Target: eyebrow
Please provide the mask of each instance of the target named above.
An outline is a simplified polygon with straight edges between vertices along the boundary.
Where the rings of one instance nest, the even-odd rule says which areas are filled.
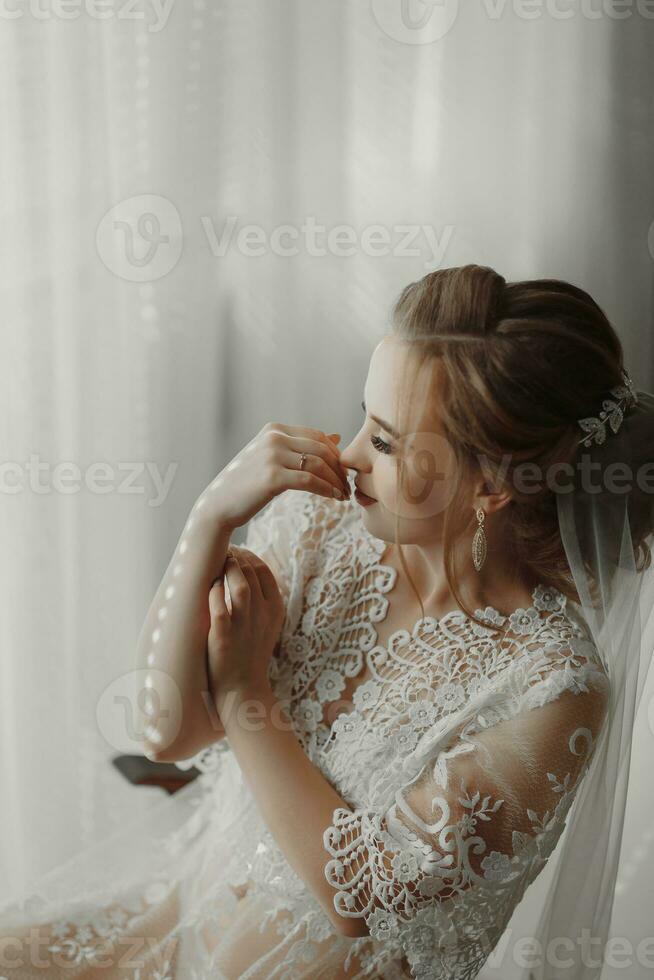
[[[401,439],[401,434],[387,422],[371,414],[370,418],[383,428],[386,431],[397,439]],[[362,400],[361,405],[363,410],[367,415],[367,408],[366,410],[365,400]]]

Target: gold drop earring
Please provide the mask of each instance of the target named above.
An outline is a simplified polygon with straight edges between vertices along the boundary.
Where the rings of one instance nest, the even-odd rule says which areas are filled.
[[[474,535],[472,543],[472,552],[474,567],[479,572],[484,564],[487,553],[487,540],[484,527],[485,514],[483,508],[479,508],[476,512],[478,522],[478,526]]]

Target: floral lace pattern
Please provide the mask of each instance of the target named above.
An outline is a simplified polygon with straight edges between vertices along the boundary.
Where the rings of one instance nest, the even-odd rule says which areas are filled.
[[[608,681],[584,625],[569,609],[564,595],[538,584],[532,595],[532,606],[504,616],[491,607],[475,610],[478,619],[507,627],[505,636],[472,621],[460,610],[418,620],[412,630],[396,630],[385,645],[378,645],[375,624],[384,620],[396,570],[378,562],[386,544],[371,537],[355,516],[323,539],[322,569],[307,580],[302,608],[277,677],[280,692],[288,696],[298,738],[308,754],[352,807],[336,809],[332,825],[325,829],[326,877],[335,889],[334,904],[341,916],[364,918],[372,939],[402,947],[418,976],[443,976],[444,965],[427,968],[437,949],[447,949],[447,976],[474,976],[504,930],[527,885],[538,875],[558,840],[578,786],[591,761],[596,738],[604,720]],[[371,677],[353,690],[351,710],[339,713],[330,725],[322,717],[326,706],[343,699],[346,679],[358,676],[365,664]],[[528,789],[510,783],[511,769],[517,785],[526,770],[537,774]],[[483,762],[484,790],[473,781]],[[462,974],[455,972],[454,959],[465,962]],[[531,748],[547,740],[547,753]],[[465,937],[460,949],[452,938]]]

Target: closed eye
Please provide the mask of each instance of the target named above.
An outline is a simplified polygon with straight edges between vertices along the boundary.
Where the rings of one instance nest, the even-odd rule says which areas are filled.
[[[393,450],[391,445],[376,435],[372,435],[371,438],[371,442],[375,449],[384,454],[391,454]],[[365,415],[367,413],[365,401],[361,401],[361,407]]]
[[[392,453],[392,447],[378,436],[372,434],[371,438],[371,442],[375,449],[383,453],[388,454]]]

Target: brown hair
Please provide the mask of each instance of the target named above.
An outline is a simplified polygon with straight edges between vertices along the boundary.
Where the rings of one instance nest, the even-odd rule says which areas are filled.
[[[485,456],[485,475],[496,475],[504,456],[505,474],[494,485],[511,485],[511,500],[504,510],[508,535],[507,547],[525,579],[552,587],[577,603],[579,599],[560,538],[555,493],[545,485],[537,493],[521,494],[512,481],[516,465],[534,462],[544,474],[553,463],[573,461],[582,433],[576,420],[595,415],[610,388],[622,384],[623,352],[621,342],[602,309],[582,288],[554,278],[509,282],[491,268],[471,265],[434,271],[403,289],[392,312],[392,336],[410,345],[412,371],[404,374],[395,412],[400,432],[409,431],[413,406],[410,392],[423,365],[438,357],[442,383],[434,394],[438,401],[439,417],[455,462],[457,485],[464,488],[479,475],[479,455]],[[480,622],[466,606],[458,589],[454,544],[463,534],[472,538],[475,516],[470,497],[464,492],[455,494],[443,513],[444,566],[447,582],[459,606],[475,622]],[[395,540],[403,567],[424,613],[424,606],[410,575],[397,537],[398,517]],[[401,459],[397,475],[400,493],[405,486],[406,466]]]

